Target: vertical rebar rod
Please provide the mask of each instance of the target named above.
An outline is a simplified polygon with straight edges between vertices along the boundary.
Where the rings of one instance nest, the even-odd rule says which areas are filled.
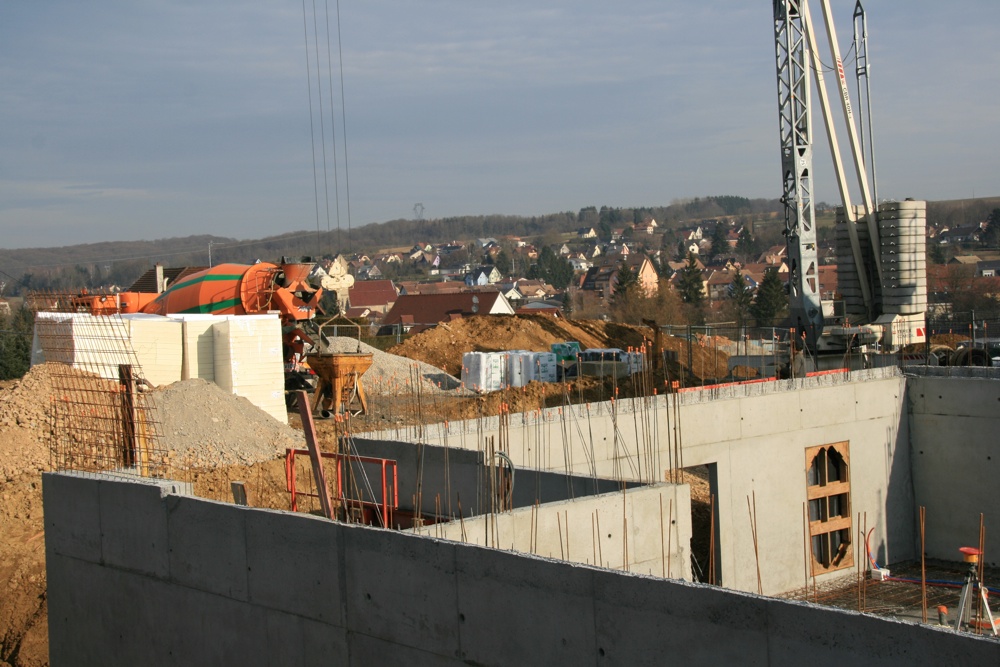
[[[925,506],[919,506],[920,533],[921,565],[921,595],[922,617],[922,622],[927,624],[927,600],[926,577],[926,561],[925,538],[925,522],[926,510]]]

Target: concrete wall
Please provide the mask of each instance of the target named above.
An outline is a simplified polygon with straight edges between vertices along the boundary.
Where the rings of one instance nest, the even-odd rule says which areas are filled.
[[[1000,658],[1000,644],[989,640],[844,612],[691,584],[562,563],[519,554],[328,521],[313,516],[249,508],[165,493],[157,486],[48,473],[43,476],[51,665],[154,665],[227,664],[279,665],[635,665],[675,660],[681,664],[828,665],[995,664]]]
[[[513,415],[509,431],[511,456],[517,466],[620,479],[644,481],[662,481],[679,440],[683,467],[714,463],[718,478],[716,503],[720,584],[747,592],[758,590],[754,546],[747,501],[755,496],[762,588],[768,595],[806,586],[810,555],[805,551],[803,505],[806,500],[806,447],[849,441],[852,518],[862,515],[873,532],[871,546],[879,561],[892,562],[915,557],[913,497],[908,446],[908,424],[904,408],[905,379],[893,368],[811,378],[706,389],[643,402],[626,400]],[[450,422],[447,437],[452,447],[477,448],[477,431],[483,439],[497,435],[496,421]],[[444,425],[428,430],[429,440],[445,438]],[[820,581],[843,574],[836,572],[819,577]]]
[[[688,485],[659,484],[599,495],[517,509],[494,515],[486,515],[413,529],[415,534],[514,551],[660,577],[691,579],[690,557],[691,523],[690,492]]]
[[[908,379],[909,413],[916,504],[926,506],[926,552],[929,557],[959,561],[961,546],[978,546],[980,512],[985,514],[987,562],[994,567],[1000,564],[1000,527],[995,510],[1000,488],[1000,379],[932,377],[916,377]]]
[[[485,457],[483,452],[425,444],[422,449],[409,442],[361,438],[352,438],[351,454],[396,460],[398,472],[397,476],[400,507],[413,510],[414,499],[417,495],[417,471],[422,468],[421,513],[433,514],[440,509],[443,514],[458,517],[459,500],[466,518],[490,511],[488,497],[482,490],[488,488],[489,473],[484,465]],[[521,507],[619,491],[622,485],[616,481],[538,470],[516,469],[513,492],[513,507]],[[378,487],[381,473],[375,464],[364,464],[365,469],[374,488]],[[631,489],[639,484],[629,482],[624,485]],[[303,470],[308,470],[308,461],[302,463]]]

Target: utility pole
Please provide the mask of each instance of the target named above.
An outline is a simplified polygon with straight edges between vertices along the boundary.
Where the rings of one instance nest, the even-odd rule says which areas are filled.
[[[209,240],[208,245],[208,260],[209,268],[212,268],[212,248],[213,242]]]

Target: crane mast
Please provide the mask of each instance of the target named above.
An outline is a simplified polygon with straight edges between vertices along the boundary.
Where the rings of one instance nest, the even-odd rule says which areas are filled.
[[[811,352],[836,353],[880,342],[892,349],[925,341],[926,280],[922,255],[926,203],[909,200],[885,204],[883,214],[878,213],[869,183],[863,140],[859,134],[837,41],[829,0],[819,0],[840,98],[850,153],[862,203],[860,212],[852,203],[819,54],[819,47],[807,0],[773,0],[785,231],[789,268],[789,305],[792,327],[803,336]],[[845,272],[847,309],[838,316],[831,303],[827,316],[836,320],[826,325],[819,287],[817,239],[814,208],[813,159],[810,81],[814,78],[843,207],[843,221],[854,265]],[[867,25],[860,0],[854,9],[859,76],[868,81]],[[868,144],[872,148],[871,112],[868,108]],[[862,231],[870,247],[862,247]]]
[[[823,328],[823,318],[818,279],[818,258],[812,185],[813,159],[811,116],[809,110],[810,88],[810,70],[806,55],[807,30],[803,12],[805,0],[773,0],[777,72],[777,79],[783,186],[782,201],[785,208],[785,232],[789,265],[790,313],[793,326],[805,334],[807,345],[814,349]]]

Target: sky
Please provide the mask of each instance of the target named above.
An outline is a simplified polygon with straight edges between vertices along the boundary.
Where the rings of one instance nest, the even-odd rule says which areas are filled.
[[[52,2],[0,1],[0,248],[46,247],[103,241],[155,239],[206,233],[245,240],[300,230],[355,228],[368,223],[415,217],[415,204],[423,204],[423,218],[487,214],[535,215],[598,206],[653,206],[693,197],[725,194],[767,199],[781,196],[781,177],[772,9],[764,0],[622,0],[612,3],[586,0],[475,2],[464,0],[342,0],[332,0],[256,3],[228,0]],[[995,48],[1000,5],[996,0],[867,0],[878,197],[938,200],[1000,195],[1000,50]],[[815,200],[839,202],[818,113],[815,121]],[[853,33],[853,0],[831,0],[845,62]]]

